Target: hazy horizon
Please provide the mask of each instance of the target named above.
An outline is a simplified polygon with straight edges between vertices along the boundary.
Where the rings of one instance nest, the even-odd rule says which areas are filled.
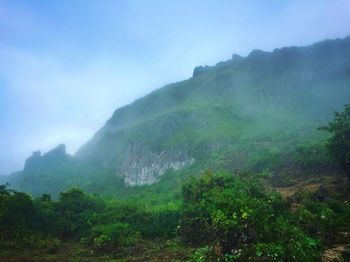
[[[108,120],[114,110],[131,102],[168,83],[182,80],[191,77],[194,67],[201,65],[213,65],[218,62],[230,59],[233,52],[244,56],[254,49],[270,50],[291,45],[303,46],[327,39],[342,38],[350,34],[350,2],[345,0],[333,1],[267,1],[220,1],[187,1],[165,2],[159,1],[68,1],[0,1],[0,30],[2,34],[0,41],[0,126],[2,133],[0,144],[2,150],[0,156],[0,174],[5,174],[22,168],[26,158],[35,150],[47,151],[61,143],[66,144],[68,152],[72,154],[83,144]]]

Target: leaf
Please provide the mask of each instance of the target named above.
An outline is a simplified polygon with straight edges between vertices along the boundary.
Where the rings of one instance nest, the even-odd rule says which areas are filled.
[[[245,219],[246,219],[250,216],[249,215],[247,212],[243,212],[242,214],[242,218]]]

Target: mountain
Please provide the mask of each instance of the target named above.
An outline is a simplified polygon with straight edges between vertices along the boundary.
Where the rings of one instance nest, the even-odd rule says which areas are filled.
[[[277,167],[302,145],[314,143],[324,136],[315,129],[330,120],[335,110],[341,110],[343,105],[350,102],[350,36],[343,39],[327,40],[304,47],[287,47],[267,52],[254,49],[246,58],[234,54],[230,60],[211,66],[201,66],[194,69],[193,76],[189,79],[168,85],[153,92],[129,105],[117,109],[103,127],[73,156],[67,156],[63,145],[43,155],[36,151],[26,162],[24,170],[11,176],[11,184],[20,190],[37,193],[50,192],[56,194],[61,190],[70,186],[80,186],[89,191],[108,192],[119,191],[123,184],[130,186],[139,186],[153,184],[163,179],[165,174],[186,174],[192,172],[199,172],[206,169],[247,170],[261,171]]]
[[[129,185],[153,184],[169,169],[177,170],[190,165],[206,167],[217,166],[239,169],[264,169],[274,157],[300,144],[320,136],[315,128],[329,119],[333,112],[350,101],[350,36],[344,39],[328,40],[305,47],[287,47],[268,52],[254,50],[246,58],[234,54],[231,60],[219,63],[214,66],[196,67],[193,73],[193,77],[187,80],[168,85],[142,98],[127,106],[117,109],[104,126],[74,156],[83,161],[100,165],[111,169]]]
[[[83,163],[66,153],[65,145],[61,144],[43,155],[40,151],[34,151],[32,155],[25,161],[25,165],[23,170],[11,174],[5,182],[9,182],[12,188],[14,189],[31,193],[36,196],[45,193],[49,193],[53,195],[53,197],[58,197],[59,192],[61,192],[71,187],[80,187],[90,192],[103,191],[101,190],[110,191],[116,187],[122,187],[123,182],[119,179],[103,168],[90,165]],[[106,179],[96,184],[96,182],[102,178]]]

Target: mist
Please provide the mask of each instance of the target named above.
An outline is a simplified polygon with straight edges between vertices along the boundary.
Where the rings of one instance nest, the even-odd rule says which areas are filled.
[[[350,1],[346,0],[190,0],[167,1],[161,0],[0,0],[0,261],[286,261],[350,261]]]
[[[174,2],[154,1],[76,1],[72,2],[14,1],[2,0],[0,4],[0,127],[1,133],[0,174],[6,174],[22,168],[25,160],[34,150],[47,151],[61,143],[65,143],[71,155],[94,134],[111,116],[114,110],[166,84],[191,77],[194,67],[201,65],[211,65],[230,58],[233,52],[245,56],[253,49],[271,50],[278,47],[294,45],[305,45],[328,38],[344,37],[350,33],[350,2],[345,0],[333,1],[219,1],[178,1]]]

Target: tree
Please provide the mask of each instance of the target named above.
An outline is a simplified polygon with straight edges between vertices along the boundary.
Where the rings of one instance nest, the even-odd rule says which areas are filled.
[[[327,147],[332,156],[338,161],[348,177],[350,183],[350,103],[344,106],[344,112],[336,112],[333,121],[329,122],[327,126],[322,126],[318,129],[331,133],[331,137],[327,140]]]
[[[56,207],[56,214],[58,218],[57,222],[58,226],[58,232],[64,237],[85,237],[87,236],[92,225],[91,219],[100,211],[102,210],[102,207],[92,196],[85,194],[85,192],[77,188],[72,188],[65,192],[61,192],[59,200]]]
[[[19,192],[9,189],[7,189],[7,185],[0,185],[0,239],[5,238],[9,238],[19,236],[25,231],[33,228],[33,219],[35,216],[35,211],[33,201],[30,195],[25,193]]]
[[[292,214],[289,210],[289,204],[277,193],[266,191],[253,174],[240,174],[240,176],[227,174],[214,174],[207,172],[204,176],[198,179],[190,179],[182,186],[183,202],[178,230],[179,235],[183,241],[196,247],[209,247],[212,251],[212,256],[197,261],[319,261],[319,247],[316,240],[310,237],[296,224]]]

